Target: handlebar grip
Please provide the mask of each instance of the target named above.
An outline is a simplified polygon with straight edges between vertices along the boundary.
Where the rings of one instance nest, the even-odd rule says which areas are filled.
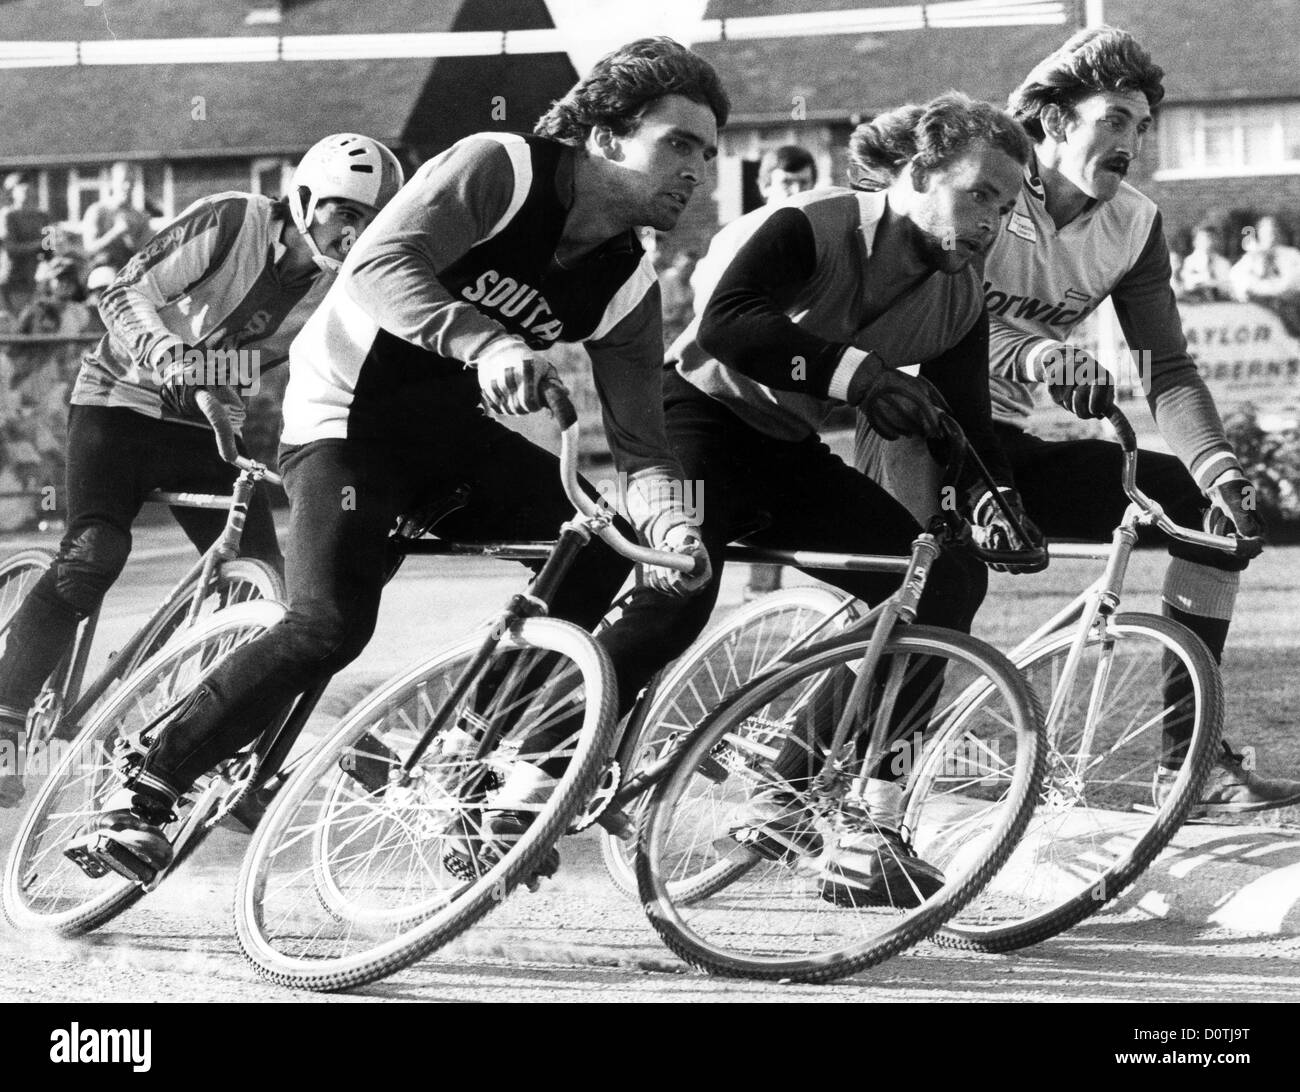
[[[543,385],[542,390],[543,398],[561,430],[567,430],[577,423],[577,413],[567,392],[561,384],[548,379]]]
[[[195,395],[195,403],[211,425],[215,433],[217,446],[222,458],[227,462],[234,463],[239,457],[234,430],[224,406],[212,393],[206,390],[200,390]]]
[[[1133,452],[1137,450],[1137,440],[1134,430],[1121,410],[1117,407],[1113,407],[1109,413],[1107,418],[1115,432],[1117,438],[1125,452]]]

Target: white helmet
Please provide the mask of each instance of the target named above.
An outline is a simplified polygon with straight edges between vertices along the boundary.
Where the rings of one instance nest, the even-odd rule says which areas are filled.
[[[324,138],[307,151],[294,171],[289,192],[289,207],[295,225],[309,246],[316,264],[326,270],[337,271],[342,263],[321,253],[309,231],[318,203],[331,199],[347,199],[380,211],[404,184],[404,173],[396,157],[385,145],[359,134],[343,133]]]

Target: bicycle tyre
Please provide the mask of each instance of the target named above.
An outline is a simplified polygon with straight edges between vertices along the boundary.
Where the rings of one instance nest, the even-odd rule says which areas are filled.
[[[851,597],[838,589],[804,586],[774,591],[740,608],[706,632],[676,662],[642,699],[645,712],[632,714],[616,754],[623,782],[681,735],[694,729],[708,714],[741,687],[772,667],[796,641],[816,632],[832,618],[835,632],[859,616],[854,608],[845,606]],[[635,870],[635,839],[629,840],[601,830],[600,845],[603,864],[614,886],[629,898],[638,898]]]
[[[31,548],[18,551],[6,558],[0,565],[0,637],[4,634],[9,622],[26,597],[31,588],[54,560],[55,552],[42,548]]]
[[[487,726],[501,720],[527,723],[519,732],[519,755],[538,724],[565,724],[564,751],[573,753],[527,830],[493,864],[473,859],[470,877],[453,871],[448,859],[471,840],[492,789],[484,787],[515,743],[510,727],[482,757],[468,752],[448,757],[440,752],[452,737],[448,728],[419,761],[420,778],[401,783],[386,776],[413,746],[482,643],[482,635],[468,638],[403,673],[361,702],[280,789],[256,830],[239,875],[235,904],[236,933],[243,953],[263,977],[285,986],[330,992],[369,984],[403,969],[473,926],[531,874],[588,800],[602,773],[614,726],[615,688],[607,654],[580,628],[552,618],[527,619],[507,630],[495,654],[501,665],[524,664],[521,674],[534,681],[539,664],[549,673],[521,699],[504,682],[471,714]],[[374,754],[387,752],[369,788],[352,772]],[[365,837],[375,846],[347,856],[351,841]],[[572,723],[577,704],[569,697],[582,687],[581,719]],[[462,705],[457,727],[469,720]]]
[[[195,627],[161,651],[125,681],[70,744],[24,816],[8,854],[0,894],[4,915],[16,929],[45,931],[72,937],[92,930],[121,913],[146,893],[145,888],[114,873],[93,881],[62,856],[62,848],[81,825],[100,810],[103,802],[122,783],[114,771],[113,743],[132,734],[190,691],[230,652],[265,632],[284,615],[282,605],[259,601],[227,609]],[[178,817],[174,842],[180,859],[205,832],[202,825],[205,786],[202,782],[174,809]],[[165,878],[170,869],[150,884],[150,890]]]
[[[979,838],[966,842],[962,854],[943,861],[942,886],[914,906],[822,905],[823,899],[806,899],[807,868],[823,869],[810,854],[791,864],[763,859],[721,890],[708,873],[726,867],[728,859],[752,854],[730,837],[709,837],[767,775],[758,766],[782,761],[759,756],[752,727],[755,721],[768,726],[768,752],[806,709],[812,709],[823,680],[847,679],[870,641],[852,633],[817,646],[792,663],[759,677],[704,722],[673,773],[656,787],[639,832],[637,868],[642,903],[654,931],[684,960],[710,973],[757,979],[826,982],[869,967],[934,934],[1001,866],[1028,821],[1039,792],[1045,752],[1041,718],[1034,696],[1004,655],[968,635],[910,624],[891,635],[877,669],[884,692],[909,676],[910,657],[943,662],[938,691],[923,717],[954,716],[951,702],[940,704],[944,692],[964,693],[969,672],[1002,695],[1002,706],[987,701],[984,731],[1011,751],[1000,794]],[[820,830],[829,816],[810,794],[801,802]],[[846,925],[875,931],[843,942],[834,937]],[[745,798],[724,799],[734,774]],[[698,835],[687,825],[697,814],[708,828]],[[701,898],[696,889],[701,881],[713,885],[715,893]],[[807,947],[837,945],[827,950],[791,951],[806,940]],[[725,780],[717,781],[718,764],[729,770]],[[736,743],[739,762],[724,756]],[[834,821],[848,812],[840,801]],[[807,925],[804,938],[793,936]],[[703,782],[720,786],[716,793]]]
[[[221,564],[217,575],[215,592],[204,601],[197,622],[219,610],[248,601],[263,600],[284,603],[287,597],[283,578],[270,564],[254,558],[237,558]],[[153,656],[180,630],[190,609],[193,590],[192,583],[166,613],[154,620],[140,649],[130,661],[117,669],[123,676]]]
[[[1043,796],[1027,834],[1002,874],[934,938],[944,946],[994,953],[1012,951],[1049,938],[1081,922],[1118,897],[1153,862],[1185,820],[1219,754],[1224,700],[1220,673],[1204,643],[1182,625],[1154,614],[1120,613],[1105,626],[1114,645],[1140,667],[1140,645],[1147,644],[1151,670],[1139,678],[1133,666],[1124,670],[1134,695],[1132,707],[1121,706],[1119,694],[1104,704],[1116,727],[1108,732],[1119,740],[1111,755],[1138,736],[1127,730],[1135,723],[1155,729],[1150,695],[1160,693],[1165,654],[1176,655],[1191,679],[1195,707],[1187,718],[1191,734],[1181,774],[1163,805],[1146,819],[1133,819],[1139,799],[1151,800],[1150,782],[1159,758],[1154,737],[1140,744],[1141,753],[1109,765],[1104,757],[1090,765],[1091,778],[1080,785],[1070,773],[1072,735],[1050,729],[1048,766]],[[1068,654],[1075,632],[1069,629],[1049,635],[1014,661],[1047,707],[1053,687],[1045,685]],[[1095,676],[1083,672],[1075,690],[1095,696]],[[1035,900],[1034,891],[1046,892],[1036,900],[1048,903],[1023,917],[1014,916],[1025,904]],[[1090,747],[1105,729],[1101,725],[1092,732]],[[1089,648],[1099,644],[1096,630],[1089,638]],[[1063,896],[1060,889],[1067,874],[1072,878]],[[1097,862],[1116,857],[1098,872]],[[1127,762],[1139,763],[1124,777]],[[1115,675],[1111,665],[1103,686]],[[1116,855],[1110,847],[1127,846]],[[1159,655],[1159,669],[1150,657]],[[1128,711],[1120,728],[1119,715]]]

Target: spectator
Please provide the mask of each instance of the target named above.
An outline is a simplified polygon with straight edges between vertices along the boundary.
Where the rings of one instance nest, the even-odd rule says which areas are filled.
[[[73,336],[93,331],[92,311],[85,302],[86,294],[77,262],[66,256],[57,256],[42,265],[36,274],[40,290],[37,296],[23,312],[18,321],[18,331],[22,333],[57,334],[65,336]]]
[[[811,153],[799,145],[784,145],[765,153],[760,162],[758,177],[758,187],[766,205],[775,204],[813,188],[817,180],[817,168]]]
[[[83,245],[91,271],[104,264],[119,270],[152,234],[148,214],[131,206],[132,182],[130,165],[123,161],[112,164],[107,195],[87,208],[82,223]]]
[[[0,301],[11,314],[18,315],[34,296],[36,271],[44,241],[44,232],[51,219],[44,211],[32,205],[32,187],[29,177],[14,172],[5,178],[3,186],[11,204],[0,211]]]
[[[1182,268],[1185,259],[1181,253],[1171,245],[1169,249],[1169,255],[1171,271],[1171,278],[1170,283],[1176,298],[1180,300],[1186,298],[1186,292],[1182,280]]]
[[[1230,278],[1233,295],[1240,300],[1250,302],[1275,303],[1280,300],[1300,298],[1300,251],[1284,244],[1277,219],[1272,216],[1264,216],[1257,222],[1252,236],[1246,238],[1246,252],[1231,270]]]
[[[1194,231],[1192,251],[1183,262],[1180,274],[1185,298],[1203,301],[1226,300],[1232,295],[1230,282],[1232,265],[1222,254],[1218,227],[1211,224],[1202,224]]]

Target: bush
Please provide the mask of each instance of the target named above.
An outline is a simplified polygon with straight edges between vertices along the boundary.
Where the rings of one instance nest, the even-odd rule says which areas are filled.
[[[1300,525],[1300,425],[1293,425],[1280,431],[1267,431],[1259,425],[1257,407],[1246,402],[1224,419],[1226,434],[1246,472],[1259,490],[1260,508],[1265,518],[1271,525],[1286,524]]]

